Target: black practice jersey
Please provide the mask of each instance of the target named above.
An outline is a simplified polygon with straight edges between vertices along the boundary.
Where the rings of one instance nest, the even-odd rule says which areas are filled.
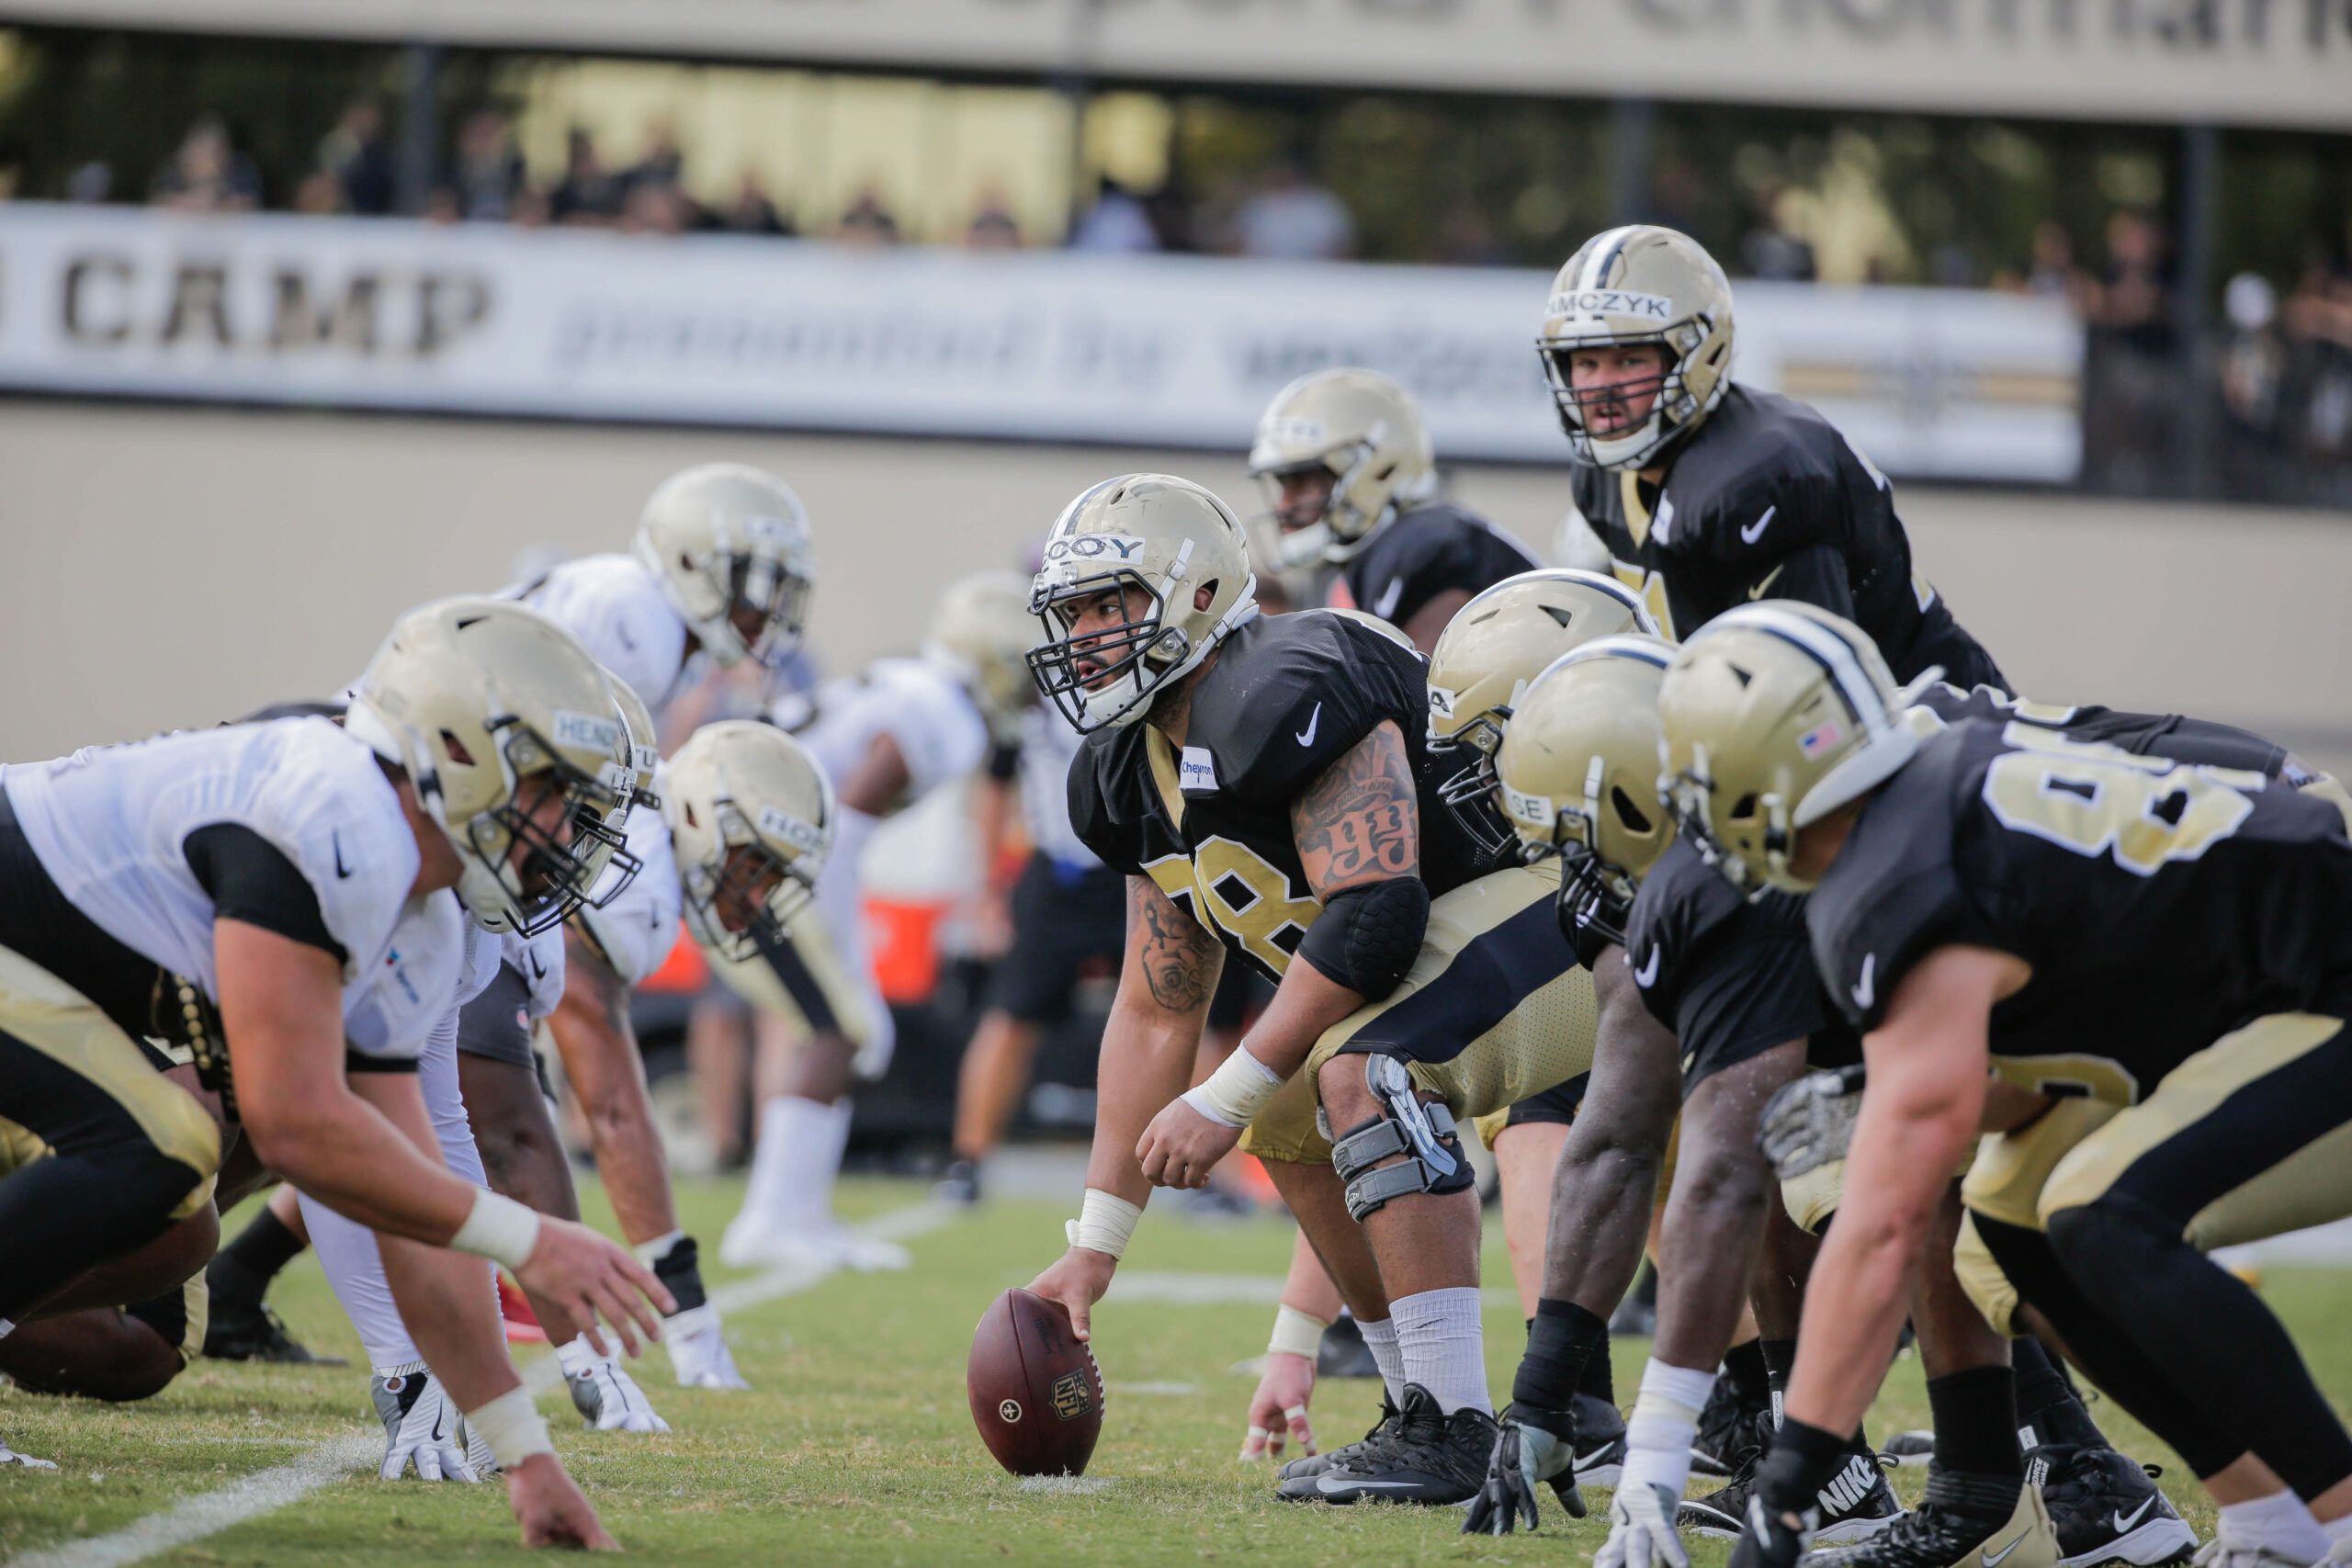
[[[1807,1039],[1807,1061],[1817,1067],[1860,1060],[1859,1036],[1822,987],[1814,964],[1804,897],[1770,889],[1752,901],[1742,898],[1686,841],[1677,841],[1645,879],[1627,921],[1627,952],[1645,1004],[1680,1042],[1687,1091],[1705,1077],[1789,1040]],[[1940,682],[1923,691],[1917,705],[1946,726],[1981,720],[2017,724],[2015,733],[2036,744],[2101,742],[2137,755],[2154,750],[2175,761],[2249,770],[2275,777],[2290,759],[2281,748],[2245,730],[2178,716],[2025,703],[1987,686],[1966,691]]]
[[[1426,661],[1394,632],[1340,611],[1321,610],[1256,618],[1230,636],[1193,692],[1185,745],[1177,749],[1146,721],[1096,732],[1082,746],[1069,774],[1070,821],[1081,839],[1104,863],[1129,874],[1148,874],[1178,905],[1267,977],[1279,980],[1319,910],[1297,856],[1290,814],[1293,803],[1318,776],[1384,721],[1398,727],[1419,789],[1420,876],[1434,897],[1504,863],[1484,858],[1435,793],[1444,773],[1426,756]]]
[[[1641,594],[1669,636],[1684,639],[1722,612],[1751,601],[1777,598],[1812,603],[1854,621],[1874,638],[1899,680],[1908,682],[1934,665],[1961,685],[2007,685],[1991,656],[1959,626],[1932,586],[1916,571],[1887,480],[1823,417],[1802,402],[1734,383],[1712,414],[1672,456],[1662,491],[1628,473],[1578,465],[1572,472],[1577,506],[1610,550],[1615,575]]]
[[[1374,535],[1330,584],[1331,602],[1335,607],[1362,609],[1402,628],[1431,600],[1452,590],[1474,594],[1510,576],[1536,569],[1540,564],[1515,542],[1477,515],[1450,504],[1431,503],[1406,512]]]
[[[2341,1016],[2352,1006],[2352,843],[2335,805],[2251,771],[2206,767],[2109,749],[2055,748],[2029,727],[1970,720],[1938,734],[1871,799],[1809,903],[1807,919],[1815,964],[1833,1001],[1858,1029],[1873,1029],[1910,968],[1936,948],[1961,942],[2011,953],[2032,966],[2029,983],[1993,1010],[1989,1037],[1996,1071],[2029,1088],[2133,1103],[2175,1066],[2250,1019],[2304,1010]]]

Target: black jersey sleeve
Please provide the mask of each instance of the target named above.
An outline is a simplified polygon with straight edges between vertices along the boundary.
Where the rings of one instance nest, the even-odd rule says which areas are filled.
[[[1714,1074],[1790,1041],[1809,1041],[1836,1022],[1818,979],[1801,915],[1786,924],[1759,924],[1720,942],[1696,958],[1678,986],[1674,1029],[1683,1053],[1685,1093]]]
[[[1349,588],[1357,606],[1402,628],[1433,600],[1450,592],[1474,595],[1509,576],[1532,569],[1535,563],[1521,548],[1474,514],[1446,504],[1416,507],[1379,535],[1348,569]]]
[[[1099,731],[1080,747],[1072,761],[1067,781],[1068,802],[1072,829],[1088,850],[1111,869],[1131,875],[1143,874],[1139,813],[1121,809],[1117,793],[1117,766],[1114,753],[1132,732],[1119,730]]]
[[[1828,543],[1808,544],[1758,571],[1757,562],[1737,569],[1747,577],[1744,591],[1748,601],[1792,600],[1810,604],[1850,619],[1856,613],[1845,557]]]
[[[1673,507],[1663,534],[1654,520],[1651,537],[1669,555],[1724,582],[1752,588],[1777,566],[1824,545],[1836,558],[1847,535],[1847,502],[1831,444],[1839,438],[1825,425],[1817,429],[1759,414],[1703,427],[1668,479],[1667,496]],[[1775,586],[1754,597],[1801,597]],[[1808,566],[1794,575],[1818,577],[1817,568]]]
[[[1408,738],[1426,718],[1425,662],[1397,634],[1337,611],[1312,611],[1282,617],[1281,634],[1250,649],[1245,682],[1226,693],[1231,707],[1211,714],[1197,703],[1193,716],[1195,732],[1216,737],[1211,744],[1216,790],[1246,801],[1288,803],[1384,722],[1394,722]]]
[[[182,852],[193,874],[213,902],[216,919],[233,919],[332,954],[341,966],[349,956],[328,929],[316,891],[288,856],[251,828],[240,823],[215,823],[192,830],[183,841]]]

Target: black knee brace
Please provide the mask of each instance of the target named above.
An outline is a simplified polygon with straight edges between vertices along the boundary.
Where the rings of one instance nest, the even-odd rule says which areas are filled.
[[[1450,1111],[1443,1104],[1423,1104],[1404,1065],[1393,1057],[1374,1054],[1365,1057],[1367,1086],[1383,1107],[1382,1112],[1348,1130],[1333,1143],[1333,1166],[1345,1184],[1344,1194],[1351,1215],[1359,1223],[1396,1197],[1421,1192],[1446,1194],[1471,1188],[1476,1177],[1464,1154]],[[1408,1156],[1399,1164],[1377,1168],[1380,1162],[1400,1153]]]

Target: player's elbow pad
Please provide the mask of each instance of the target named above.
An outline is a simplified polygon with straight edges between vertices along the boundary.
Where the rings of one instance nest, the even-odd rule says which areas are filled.
[[[1323,976],[1374,1002],[1386,998],[1401,984],[1420,952],[1428,926],[1430,900],[1426,886],[1417,877],[1402,877],[1351,886],[1332,895],[1303,940],[1297,953]]]

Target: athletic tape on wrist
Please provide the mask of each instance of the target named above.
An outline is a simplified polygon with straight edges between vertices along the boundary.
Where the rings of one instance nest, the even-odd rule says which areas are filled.
[[[1269,1353],[1286,1353],[1314,1360],[1318,1353],[1323,1333],[1329,1325],[1328,1321],[1284,1303],[1280,1305],[1267,1348]]]
[[[484,1190],[477,1190],[471,1212],[448,1244],[451,1248],[488,1258],[511,1270],[519,1270],[532,1253],[539,1234],[540,1215],[524,1204]]]
[[[485,1440],[502,1468],[510,1471],[526,1458],[553,1453],[548,1423],[537,1410],[528,1391],[519,1384],[476,1409],[465,1413],[468,1425]]]
[[[1204,1117],[1231,1128],[1246,1127],[1283,1087],[1284,1079],[1253,1055],[1245,1039],[1203,1084],[1186,1092],[1182,1098]]]
[[[1647,1485],[1663,1486],[1679,1495],[1690,1477],[1691,1447],[1698,1420],[1716,1379],[1714,1372],[1677,1367],[1653,1359],[1647,1363],[1637,1397],[1627,1422],[1627,1452],[1621,1486]]]
[[[1080,1216],[1064,1224],[1069,1246],[1101,1252],[1115,1259],[1121,1258],[1143,1212],[1139,1206],[1100,1190],[1089,1188],[1085,1192]]]

